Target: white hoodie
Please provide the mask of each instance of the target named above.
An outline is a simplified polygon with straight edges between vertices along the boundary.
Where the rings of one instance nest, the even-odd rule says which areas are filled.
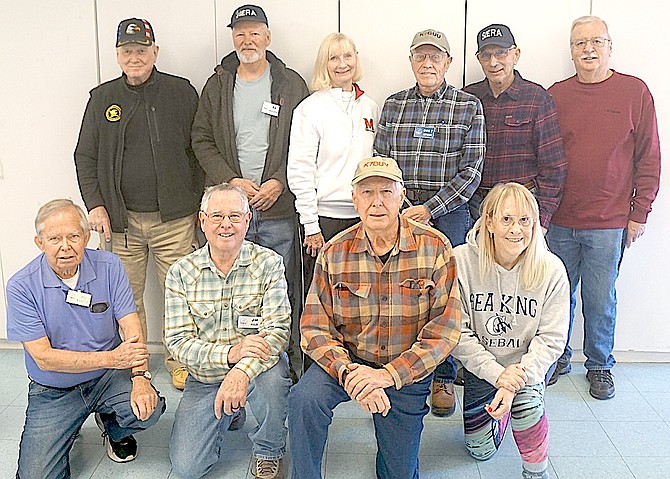
[[[311,94],[295,108],[292,120],[287,169],[288,186],[296,197],[295,205],[306,235],[320,233],[318,216],[345,219],[358,217],[353,205],[351,194],[351,184],[357,164],[364,158],[372,156],[374,138],[380,113],[378,105],[354,84],[355,97],[348,112],[342,109],[342,88],[322,89]]]
[[[509,271],[496,264],[493,273],[482,281],[479,272],[479,247],[473,239],[455,248],[454,253],[458,268],[458,280],[462,305],[462,335],[459,343],[452,353],[468,371],[494,385],[505,367],[519,362],[525,369],[528,385],[542,383],[549,368],[563,352],[567,336],[569,321],[569,284],[564,266],[558,257],[549,252],[548,273],[546,283],[533,292],[522,289],[520,281],[520,263]]]

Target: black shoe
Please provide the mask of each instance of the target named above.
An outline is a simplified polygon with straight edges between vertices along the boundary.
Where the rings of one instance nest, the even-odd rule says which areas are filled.
[[[108,457],[115,462],[120,463],[128,462],[134,460],[137,454],[137,443],[133,436],[131,435],[118,441],[112,441],[105,429],[100,413],[95,413],[95,420],[97,425],[102,432],[103,442],[106,447]]]
[[[609,399],[615,397],[615,388],[612,374],[610,370],[589,370],[586,375],[587,378],[590,384],[589,394],[596,399],[603,400]]]
[[[233,431],[240,430],[244,426],[246,419],[246,413],[245,408],[241,408],[235,415],[229,426],[228,430]]]
[[[560,375],[565,375],[571,372],[571,362],[564,362],[558,361],[555,369],[547,384],[547,386],[555,384],[558,380]]]

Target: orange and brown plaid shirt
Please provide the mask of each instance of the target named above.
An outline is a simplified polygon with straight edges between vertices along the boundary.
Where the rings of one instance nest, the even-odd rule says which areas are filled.
[[[313,280],[301,319],[302,349],[337,381],[348,364],[357,361],[353,356],[387,369],[393,378],[397,389],[426,377],[445,359],[458,342],[461,329],[461,304],[457,281],[457,270],[451,247],[446,237],[435,229],[401,217],[399,239],[385,264],[375,255],[361,223],[335,236],[324,248],[317,260]]]

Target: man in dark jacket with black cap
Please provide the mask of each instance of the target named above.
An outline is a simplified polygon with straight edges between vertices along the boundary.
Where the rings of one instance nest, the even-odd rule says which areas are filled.
[[[188,80],[160,72],[154,67],[159,51],[150,22],[143,19],[132,18],[123,21],[118,25],[116,47],[117,61],[123,72],[121,77],[104,83],[91,91],[75,152],[75,161],[80,191],[89,213],[91,229],[100,233],[101,237],[121,259],[130,281],[145,337],[147,333],[146,317],[143,300],[149,251],[153,252],[160,281],[163,288],[167,270],[175,260],[193,251],[196,214],[203,186],[204,175],[192,152],[190,132],[198,100],[197,93]],[[167,354],[166,366],[172,377],[174,386],[182,389],[187,375],[185,368],[171,359]]]
[[[213,185],[226,182],[245,191],[252,209],[252,218],[246,239],[273,250],[283,257],[290,293],[294,273],[294,241],[296,230],[295,198],[287,186],[286,173],[290,128],[294,109],[309,93],[303,78],[266,49],[272,43],[267,17],[261,6],[245,5],[234,10],[229,25],[235,50],[223,58],[203,89],[192,131],[193,149],[206,175],[206,185]],[[299,342],[299,329],[294,325],[292,337],[296,349]]]

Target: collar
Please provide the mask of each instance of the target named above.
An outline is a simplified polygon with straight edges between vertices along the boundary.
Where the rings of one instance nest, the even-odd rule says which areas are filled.
[[[391,252],[392,257],[400,251],[407,252],[417,250],[417,245],[412,232],[412,227],[408,220],[404,217],[400,215],[400,221],[399,238]],[[362,221],[355,232],[350,249],[351,253],[362,253],[366,251],[372,256],[376,256],[367,236]]]
[[[46,288],[67,288],[63,282],[51,267],[48,262],[44,253],[42,253],[40,264],[43,286]],[[89,249],[84,249],[84,256],[79,266],[79,277],[77,286],[80,287],[91,282],[96,279],[96,274],[89,257]]]
[[[445,94],[449,87],[448,83],[445,78],[442,84],[431,96],[427,97],[421,94],[419,89],[418,82],[414,87],[414,93],[417,98],[429,98],[438,100],[444,98]]]
[[[209,247],[209,242],[207,244],[195,252],[193,256],[193,263],[201,272],[205,269],[209,269],[213,272],[219,274],[221,272],[214,263],[211,258]],[[252,263],[252,243],[246,240],[243,241],[242,247],[229,273],[241,267],[249,267]]]
[[[518,71],[514,70],[514,79],[512,83],[506,90],[502,92],[500,96],[505,95],[509,97],[513,100],[519,100],[521,94],[521,90],[520,83],[524,80]],[[484,78],[484,95],[493,98],[495,98],[490,87],[488,80]]]

